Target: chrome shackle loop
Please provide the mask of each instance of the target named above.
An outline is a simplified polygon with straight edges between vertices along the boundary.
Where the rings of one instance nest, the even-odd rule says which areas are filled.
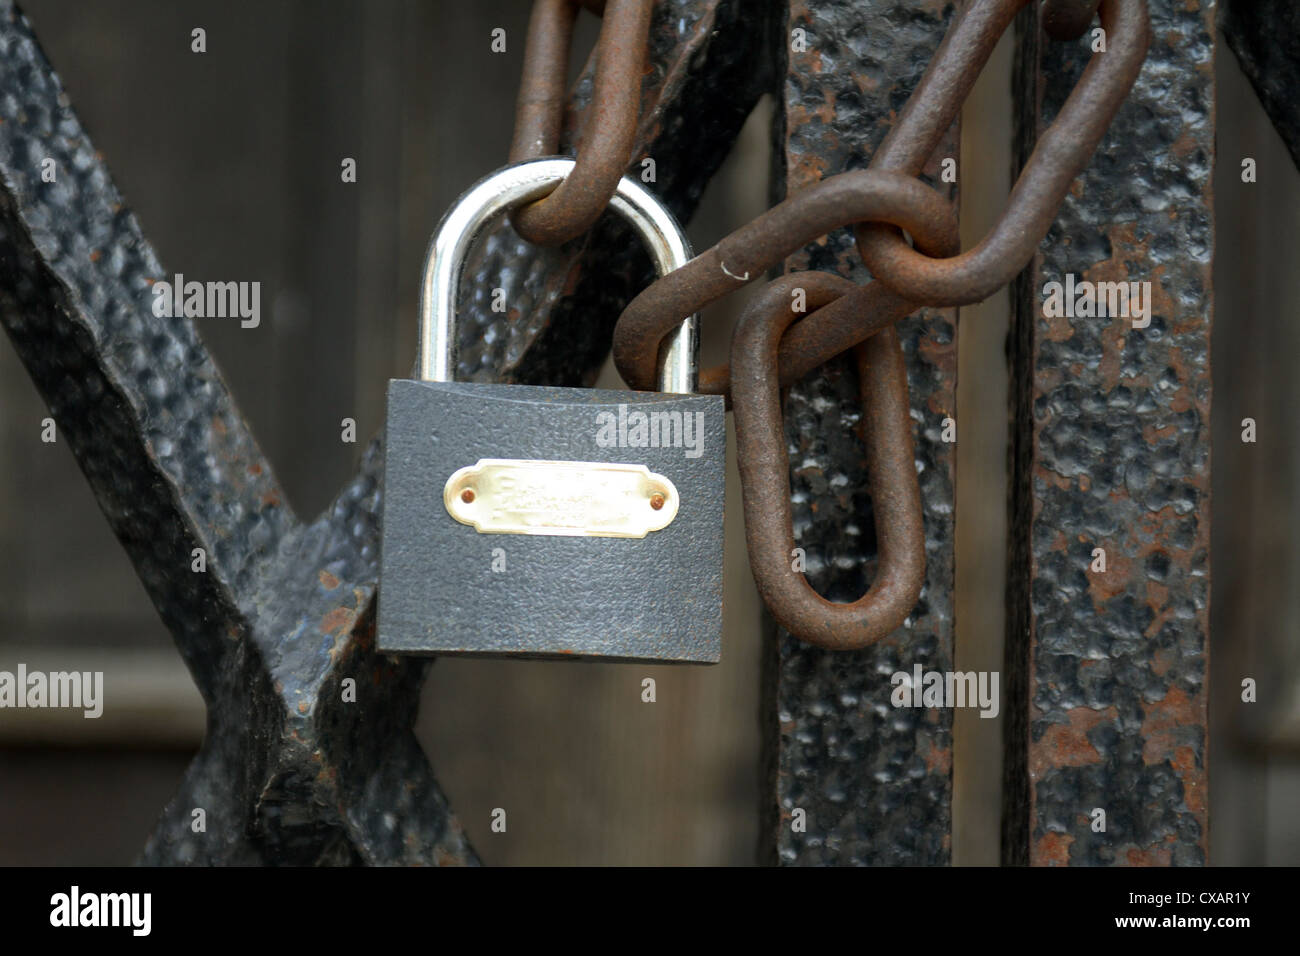
[[[447,211],[436,230],[426,253],[421,290],[418,377],[432,381],[452,381],[455,373],[455,324],[459,291],[468,254],[487,227],[501,214],[549,195],[574,167],[575,161],[564,157],[525,161],[502,168],[476,183]],[[639,182],[624,176],[610,202],[610,207],[634,228],[646,246],[660,277],[683,266],[693,257],[689,241],[672,213]],[[685,394],[697,391],[698,316],[690,315],[665,340],[660,352],[658,383],[662,392]]]

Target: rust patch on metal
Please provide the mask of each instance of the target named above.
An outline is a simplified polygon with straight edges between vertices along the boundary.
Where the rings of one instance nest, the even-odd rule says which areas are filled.
[[[1154,39],[1145,64],[1090,167],[1077,178],[1014,297],[1014,477],[1006,684],[1009,699],[1029,701],[1008,711],[1007,804],[1004,814],[1004,859],[1037,865],[1194,865],[1206,862],[1206,696],[1209,581],[1209,337],[1211,312],[1214,2],[1149,1]],[[1017,78],[1022,152],[1028,149],[1058,110],[1090,54],[1085,44],[1051,44],[1032,25],[1021,36]],[[1145,282],[1150,323],[1143,326],[1124,317],[1044,318],[1042,287],[1069,274],[1083,281]],[[1091,572],[1092,548],[1106,548],[1107,572]],[[1090,809],[1106,810],[1107,830],[1092,832]],[[1074,728],[1082,710],[1090,727],[1081,737]]]
[[[1069,856],[1070,848],[1074,840],[1072,836],[1057,832],[1049,832],[1037,842],[1036,853],[1040,865],[1053,866],[1065,866],[1069,864]]]
[[[357,616],[357,610],[353,608],[339,607],[330,611],[321,619],[320,626],[321,633],[337,636],[341,636],[347,633],[350,629]]]
[[[1100,712],[1087,708],[1075,708],[1066,713],[1067,723],[1050,725],[1043,734],[1033,755],[1030,769],[1031,777],[1036,778],[1055,766],[1085,766],[1100,762],[1102,757],[1088,736],[1100,725],[1116,718],[1114,707]]]

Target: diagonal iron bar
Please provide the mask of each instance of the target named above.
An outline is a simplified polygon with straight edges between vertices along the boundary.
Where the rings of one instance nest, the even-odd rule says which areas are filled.
[[[209,709],[205,742],[143,851],[147,863],[469,862],[474,859],[410,730],[423,671],[417,664],[378,657],[368,650],[373,642],[374,541],[379,485],[373,456],[324,517],[305,527],[292,512],[190,320],[156,317],[150,286],[166,274],[114,186],[29,28],[12,3],[0,3],[0,87],[6,91],[0,125],[0,316],[195,679]],[[374,783],[394,773],[407,782],[398,807],[383,807]],[[346,762],[334,750],[359,736],[388,746],[355,746]],[[356,703],[343,704],[339,686],[346,677],[357,681]],[[52,159],[56,181],[43,182],[41,165]]]
[[[1232,50],[1297,166],[1300,167],[1300,102],[1295,94],[1300,85],[1300,5],[1291,0],[1221,0],[1219,22],[1228,46]]]
[[[297,520],[190,320],[155,317],[151,284],[167,275],[111,181],[27,23],[11,0],[0,2],[0,317],[202,692],[209,712],[204,744],[144,849],[145,863],[475,863],[475,858],[411,730],[426,664],[374,654],[374,613],[382,455],[373,444],[358,475],[310,525]],[[556,251],[524,247],[505,224],[489,241],[469,282],[507,287],[509,301],[532,305],[525,321],[473,305],[462,320],[462,371],[477,378],[565,383],[591,379],[608,346],[609,331],[639,274],[637,259],[617,252],[603,224],[592,237]],[[737,0],[662,0],[656,8],[636,156],[655,156],[660,187],[680,217],[689,214],[762,87],[758,30],[747,28]],[[566,143],[580,130],[590,81],[588,73],[569,110]],[[45,159],[53,160],[56,181],[42,181]],[[716,113],[712,89],[728,91]]]

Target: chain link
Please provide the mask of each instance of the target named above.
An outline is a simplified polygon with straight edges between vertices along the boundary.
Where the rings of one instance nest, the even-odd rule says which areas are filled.
[[[607,0],[582,4],[604,14],[597,48],[591,116],[584,130],[573,172],[548,196],[514,212],[511,223],[524,239],[541,245],[557,245],[587,232],[606,208],[630,160],[639,116],[642,76],[645,70],[652,0]],[[579,9],[579,0],[536,0],[530,20],[510,159],[511,163],[558,154],[563,119],[568,63],[573,28]]]
[[[899,628],[916,603],[924,581],[925,557],[921,499],[914,462],[906,366],[896,330],[888,326],[855,347],[862,405],[862,426],[879,557],[876,574],[866,595],[854,602],[840,605],[820,597],[795,567],[790,482],[779,384],[773,375],[782,334],[798,316],[790,308],[791,292],[802,288],[811,309],[848,299],[856,287],[851,281],[828,273],[799,271],[768,283],[744,312],[734,330],[731,354],[735,431],[745,436],[744,453],[738,456],[747,546],[757,589],[778,624],[803,640],[834,650],[863,648]]]
[[[1100,4],[1101,22],[1107,38],[1106,52],[1096,52],[1052,124],[1040,137],[1013,188],[1001,218],[971,251],[939,261],[909,247],[893,228],[879,223],[862,224],[857,230],[858,250],[874,277],[898,293],[928,306],[958,306],[981,301],[1012,280],[1026,266],[1050,227],[1071,184],[1087,165],[1141,69],[1150,38],[1146,0],[1105,0]],[[995,45],[1018,11],[1033,0],[977,0],[951,27],[931,65],[876,154],[870,168],[918,173],[959,110]]]
[[[810,242],[835,229],[863,220],[887,221],[907,230],[920,247],[940,256],[957,252],[958,230],[955,209],[941,195],[907,174],[860,170],[834,175],[779,203],[679,269],[659,279],[633,299],[618,320],[613,341],[613,358],[628,387],[639,390],[653,389],[659,342],[681,315],[689,315],[747,283],[755,281]],[[791,346],[785,351],[795,364],[787,372],[790,382],[881,329],[881,315],[872,316],[864,326],[857,306],[885,304],[874,295],[868,303],[866,288],[852,292],[846,305],[831,312],[821,311],[811,314],[791,330]],[[711,369],[701,375],[701,391],[726,394],[728,377],[725,369]],[[893,316],[894,322],[916,308],[909,302],[906,309]]]

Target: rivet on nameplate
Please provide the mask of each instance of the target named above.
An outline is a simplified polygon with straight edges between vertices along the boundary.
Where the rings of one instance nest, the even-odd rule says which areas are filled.
[[[646,465],[596,462],[495,459],[480,459],[475,465],[459,469],[450,476],[444,488],[444,504],[451,517],[481,533],[638,538],[667,527],[678,513],[679,497],[675,485],[665,476],[650,472]]]

